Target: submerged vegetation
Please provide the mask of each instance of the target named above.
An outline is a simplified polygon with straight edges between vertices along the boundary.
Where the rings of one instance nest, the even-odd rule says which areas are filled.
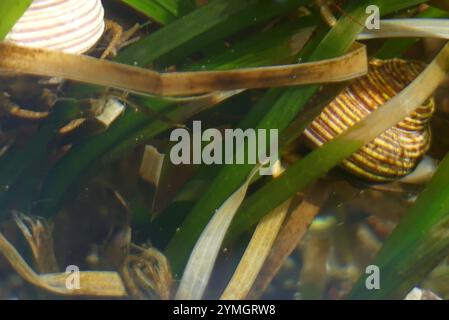
[[[51,295],[153,299],[256,299],[260,298],[311,299],[403,299],[414,287],[449,299],[449,165],[447,136],[449,129],[447,78],[449,70],[449,6],[447,1],[401,0],[334,1],[274,0],[125,0],[103,1],[104,12],[98,8],[96,31],[104,29],[101,39],[85,48],[64,38],[60,49],[53,40],[36,49],[19,42],[26,29],[27,7],[40,1],[0,2],[0,40],[0,132],[0,254],[0,298],[42,298]],[[265,163],[227,161],[228,141],[221,141],[223,132],[254,134],[253,141],[245,135],[230,151],[251,158],[256,137],[257,152],[271,150],[270,130],[277,132],[280,161],[270,168],[270,176],[258,175]],[[184,146],[194,160],[175,164],[169,156],[176,141],[171,134],[177,130],[193,137]],[[195,161],[195,151],[208,150],[219,161]],[[344,170],[355,163],[369,167],[359,178]],[[376,59],[397,59],[376,74]],[[74,271],[72,286],[81,286],[78,291],[67,285],[66,269]],[[314,150],[303,134],[306,128],[314,141]],[[204,132],[199,138],[194,123],[200,123]],[[80,6],[98,1],[71,1]],[[421,134],[404,135],[411,127]],[[319,134],[310,134],[313,119],[315,127]],[[376,169],[384,171],[382,177],[371,172]],[[373,21],[374,31],[364,22]],[[364,176],[379,178],[365,181]]]

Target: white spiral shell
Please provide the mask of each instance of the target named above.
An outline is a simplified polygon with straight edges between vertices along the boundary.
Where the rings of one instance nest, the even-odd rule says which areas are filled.
[[[16,24],[6,38],[7,41],[13,42],[19,45],[45,49],[58,50],[69,53],[81,54],[93,47],[102,35],[105,27],[104,18],[104,11],[101,0],[34,0],[25,13]]]

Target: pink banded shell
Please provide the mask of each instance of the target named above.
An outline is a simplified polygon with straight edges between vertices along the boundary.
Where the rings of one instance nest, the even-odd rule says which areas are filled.
[[[34,0],[25,13],[13,28],[6,38],[6,40],[21,45],[25,46],[55,50],[60,50],[69,53],[81,54],[93,47],[102,35],[105,27],[104,20],[104,11],[101,0]]]

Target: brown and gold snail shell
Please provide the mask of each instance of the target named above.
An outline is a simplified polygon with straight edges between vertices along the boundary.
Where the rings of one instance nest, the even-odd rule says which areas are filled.
[[[419,62],[396,59],[382,61],[375,59],[370,62],[369,73],[348,85],[334,100],[330,102],[306,129],[304,135],[308,143],[313,147],[319,147],[343,132],[368,115],[397,94],[418,76],[423,70],[425,65]],[[391,181],[406,175],[414,169],[429,148],[431,137],[429,121],[434,111],[434,102],[431,97],[424,105],[420,106],[410,115],[398,124],[384,132],[341,163],[342,167],[359,177],[372,182],[382,182]]]

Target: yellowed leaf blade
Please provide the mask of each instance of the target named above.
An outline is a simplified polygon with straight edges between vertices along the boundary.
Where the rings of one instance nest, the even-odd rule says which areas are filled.
[[[366,30],[359,35],[357,39],[361,40],[383,38],[408,37],[438,38],[449,39],[449,19],[424,19],[421,18],[417,19],[394,19],[380,20],[380,29]]]
[[[117,272],[97,271],[82,271],[79,273],[80,289],[66,289],[67,274],[63,273],[56,273],[40,275],[39,279],[47,285],[56,288],[61,288],[64,292],[65,295],[76,296],[88,296],[111,297],[126,297],[127,293],[120,276]]]
[[[397,95],[338,137],[324,145],[323,148],[328,144],[332,144],[337,145],[341,143],[351,143],[355,141],[365,144],[371,141],[387,129],[395,125],[411,114],[418,106],[423,104],[446,78],[449,68],[449,42],[418,77]]]
[[[246,298],[264,263],[278,234],[290,206],[290,199],[263,218],[259,223],[243,256],[233,276],[227,286],[220,299],[223,300],[241,300]]]
[[[39,288],[59,295],[76,296],[97,296],[126,297],[127,293],[125,288],[118,273],[112,272],[80,272],[80,289],[71,290],[67,288],[66,283],[67,275],[64,273],[41,275],[36,274],[32,268],[28,265],[10,242],[0,233],[0,251],[16,272],[26,281]]]
[[[190,256],[178,289],[175,299],[182,300],[196,300],[201,299],[207,286],[214,265],[223,241],[225,235],[234,216],[244,199],[249,185],[252,179],[259,169],[259,165],[255,167],[241,187],[232,194],[216,211],[214,215],[200,236]]]

